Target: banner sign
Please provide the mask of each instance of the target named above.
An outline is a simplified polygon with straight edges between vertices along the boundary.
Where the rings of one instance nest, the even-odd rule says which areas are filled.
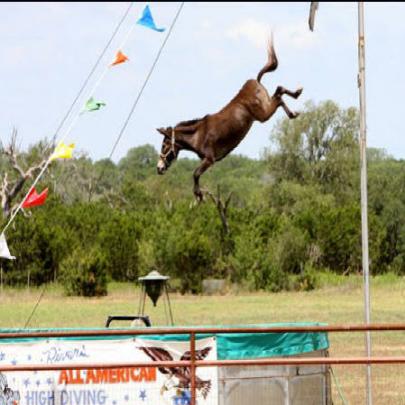
[[[99,364],[141,362],[191,360],[189,341],[160,341],[131,338],[115,340],[43,340],[20,343],[10,343],[0,344],[0,366],[13,365],[47,364],[51,365],[76,364],[89,364],[89,368],[80,370],[37,371],[29,372],[0,372],[0,405],[131,405],[135,404],[150,405],[186,405],[190,403],[191,372],[189,367],[143,367],[109,368],[94,369],[91,365]],[[216,367],[200,367],[196,373],[197,405],[218,405],[218,376]],[[196,360],[217,360],[216,338],[212,337],[196,341]]]

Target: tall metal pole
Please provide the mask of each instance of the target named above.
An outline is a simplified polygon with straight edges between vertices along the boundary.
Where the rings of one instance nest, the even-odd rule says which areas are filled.
[[[361,208],[362,230],[362,261],[364,284],[364,297],[365,323],[370,325],[370,301],[369,278],[369,261],[368,238],[368,214],[367,191],[367,170],[366,147],[366,108],[365,85],[365,48],[364,25],[364,2],[358,2],[358,47],[359,67],[358,80],[360,107],[360,141],[361,187]],[[367,394],[367,405],[372,405],[371,372],[371,364],[367,365],[367,382],[366,386]],[[367,356],[371,358],[371,336],[368,330],[365,336],[365,341]]]

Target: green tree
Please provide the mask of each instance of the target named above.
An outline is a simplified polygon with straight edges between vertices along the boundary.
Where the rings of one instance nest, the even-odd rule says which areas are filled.
[[[73,295],[86,296],[90,297],[107,295],[107,277],[105,265],[105,260],[98,246],[94,246],[89,249],[84,249],[80,247],[74,250],[70,255],[65,258],[61,264],[61,280],[67,295]]]
[[[350,199],[357,194],[359,160],[358,145],[358,114],[355,108],[342,109],[332,101],[324,101],[317,106],[311,102],[307,102],[303,113],[295,120],[286,119],[280,120],[272,133],[271,138],[276,151],[267,150],[267,157],[271,174],[275,181],[288,180],[297,182],[301,184],[319,184],[324,192],[329,192],[334,194],[336,198]]]

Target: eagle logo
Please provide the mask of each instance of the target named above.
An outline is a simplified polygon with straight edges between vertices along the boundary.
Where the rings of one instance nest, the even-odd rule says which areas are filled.
[[[160,391],[161,396],[166,391],[175,388],[177,392],[180,390],[187,390],[191,389],[191,372],[190,367],[179,367],[158,367],[158,370],[167,377],[167,380],[162,387]],[[167,350],[157,347],[137,347],[141,350],[154,361],[172,361],[174,360],[172,356]],[[201,393],[201,394],[205,400],[211,390],[211,380],[203,380],[196,375],[195,380],[195,384],[197,392]],[[212,349],[210,346],[201,350],[195,350],[195,360],[204,360]],[[185,351],[179,361],[187,361],[191,360],[191,351]]]
[[[0,405],[18,405],[20,400],[20,396],[19,391],[13,391],[8,385],[6,376],[2,373],[0,373]]]

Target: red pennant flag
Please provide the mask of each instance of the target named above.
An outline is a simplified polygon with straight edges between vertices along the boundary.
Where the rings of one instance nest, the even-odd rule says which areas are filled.
[[[127,62],[125,61],[129,60],[127,56],[125,55],[119,50],[117,53],[115,60],[110,66],[113,66],[122,63]]]
[[[38,195],[35,189],[36,188],[33,188],[30,193],[29,193],[22,206],[24,208],[28,208],[36,206],[39,206],[44,204],[48,194],[48,188],[45,189],[42,193]]]

